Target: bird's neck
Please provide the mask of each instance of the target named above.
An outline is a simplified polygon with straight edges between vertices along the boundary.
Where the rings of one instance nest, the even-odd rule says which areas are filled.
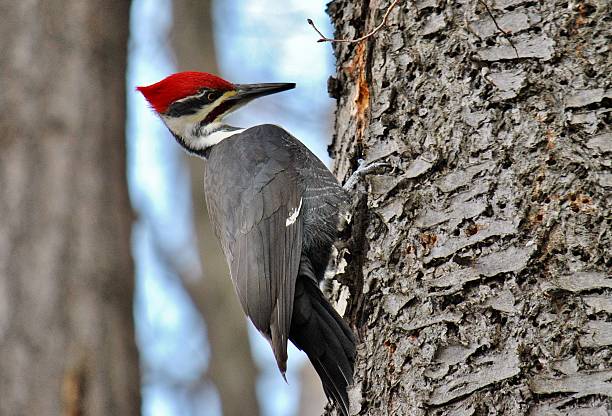
[[[190,126],[180,126],[183,128],[175,128],[178,126],[171,126],[170,123],[166,123],[178,142],[187,152],[206,158],[211,148],[223,140],[228,138],[245,130],[244,129],[232,126],[219,122],[215,122],[203,126],[199,124],[195,124]]]

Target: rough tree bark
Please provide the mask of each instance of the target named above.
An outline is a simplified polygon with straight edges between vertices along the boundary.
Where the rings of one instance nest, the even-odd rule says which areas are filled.
[[[354,386],[350,391],[351,415],[608,415],[612,410],[612,278],[610,201],[612,136],[610,126],[610,3],[602,0],[533,2],[526,0],[476,0],[470,1],[402,0],[390,14],[388,27],[359,44],[336,43],[337,76],[330,80],[330,92],[338,101],[335,139],[330,147],[338,176],[345,179],[359,159],[388,162],[387,173],[367,176],[360,185],[364,194],[356,199],[344,272],[335,293],[348,301],[345,314],[361,337]],[[327,6],[340,38],[350,38],[376,27],[391,1],[335,1]]]
[[[125,140],[125,76],[129,5],[128,1],[18,1],[0,1],[0,51],[0,125],[1,129],[0,178],[0,415],[136,415],[140,413],[138,358],[132,318],[133,269],[130,244],[132,215],[126,185]]]
[[[212,227],[204,200],[202,160],[185,154],[190,172],[193,209],[200,258],[203,264],[203,275],[193,279],[182,279],[185,286],[205,321],[211,354],[209,364],[208,375],[218,391],[224,415],[241,415],[248,409],[249,415],[256,416],[260,413],[256,392],[256,384],[258,370],[253,360],[248,339],[247,322],[238,302],[230,279],[228,266]],[[172,33],[174,49],[179,70],[194,70],[218,73],[213,28],[211,0],[173,0],[174,23]]]

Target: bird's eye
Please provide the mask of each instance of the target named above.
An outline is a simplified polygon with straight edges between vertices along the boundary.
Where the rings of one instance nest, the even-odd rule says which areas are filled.
[[[206,96],[208,100],[212,102],[213,101],[217,98],[218,98],[218,93],[216,92],[209,92]]]

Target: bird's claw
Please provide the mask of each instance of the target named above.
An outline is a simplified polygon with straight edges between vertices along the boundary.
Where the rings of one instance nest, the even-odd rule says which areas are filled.
[[[359,166],[352,174],[342,187],[346,190],[351,190],[358,182],[360,178],[381,168],[387,167],[391,166],[386,162],[374,162],[367,165],[363,159],[358,159]]]

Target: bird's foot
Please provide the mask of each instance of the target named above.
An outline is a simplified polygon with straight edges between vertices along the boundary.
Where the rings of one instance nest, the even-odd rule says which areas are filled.
[[[359,167],[352,174],[342,187],[347,191],[350,191],[359,181],[363,177],[368,174],[378,170],[382,168],[391,166],[386,162],[374,162],[367,165],[364,160],[360,158],[359,163]]]

